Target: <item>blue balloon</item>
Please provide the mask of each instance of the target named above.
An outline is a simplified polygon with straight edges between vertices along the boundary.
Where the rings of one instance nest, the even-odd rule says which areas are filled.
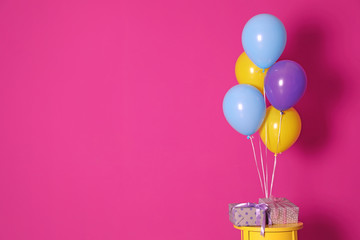
[[[274,64],[278,60],[282,53],[285,47],[287,37],[285,28],[282,22],[276,17],[272,15],[268,14],[259,14],[250,19],[246,24],[243,30],[242,35],[242,43],[244,50],[252,62],[262,69],[268,68]]]
[[[223,110],[225,117],[228,122],[235,130],[244,135],[250,136],[256,132],[260,127],[264,119],[266,112],[266,107],[263,96],[259,90],[252,86],[247,84],[241,84],[233,87],[227,92],[224,98],[223,103]]]

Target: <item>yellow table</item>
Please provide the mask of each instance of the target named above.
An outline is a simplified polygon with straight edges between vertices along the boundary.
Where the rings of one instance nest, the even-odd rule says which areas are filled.
[[[264,237],[260,235],[261,227],[259,226],[240,226],[242,227],[233,226],[237,229],[241,230],[241,239],[244,240],[297,240],[297,231],[303,228],[303,224],[304,223],[301,222],[294,224],[279,224],[266,226],[265,231],[265,235]]]

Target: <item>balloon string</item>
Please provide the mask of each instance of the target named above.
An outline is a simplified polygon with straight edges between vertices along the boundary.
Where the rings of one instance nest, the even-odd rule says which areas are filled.
[[[270,196],[272,196],[272,192],[273,186],[274,177],[276,166],[278,150],[280,139],[281,129],[282,121],[283,111],[280,111],[280,116],[279,129],[277,143],[276,152],[274,156],[274,163],[272,177],[270,192]]]
[[[270,192],[270,196],[272,196],[272,192],[274,179],[276,166],[277,160],[277,154],[275,154],[274,157],[274,163],[272,176],[271,185]]]
[[[264,184],[265,194],[266,199],[268,196],[267,183],[266,185],[265,176],[264,168],[263,159],[262,150],[260,138],[259,136],[259,144],[260,154],[261,162],[262,172],[263,176],[262,174]]]
[[[280,116],[279,129],[277,142],[276,153],[278,153],[279,142],[280,140],[281,127],[282,123],[282,117],[284,113],[282,112],[284,111],[280,111]]]
[[[266,182],[267,188],[269,186],[268,183],[268,160],[266,155]],[[266,197],[267,197],[268,199],[269,195],[268,193]],[[266,150],[267,152],[267,149]]]
[[[255,162],[259,178],[260,184],[261,184],[261,188],[264,195],[264,188],[262,182],[260,173],[257,161],[255,150],[252,138],[253,138],[252,136],[248,136],[249,140],[250,139],[253,151],[254,157]]]
[[[265,127],[264,125],[265,131],[265,158],[266,172],[266,176],[264,176],[264,183],[266,187],[265,186],[266,192],[265,190],[267,199],[269,197],[268,192],[268,185],[269,187],[268,178],[268,165],[267,148],[267,140],[268,142],[267,135],[267,124],[264,119],[264,121]],[[266,94],[265,87],[264,85],[263,93],[265,106],[266,106]]]

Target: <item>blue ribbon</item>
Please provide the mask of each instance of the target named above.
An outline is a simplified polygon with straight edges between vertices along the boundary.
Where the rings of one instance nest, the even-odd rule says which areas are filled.
[[[266,223],[266,218],[268,218],[268,224],[271,225],[272,223],[269,214],[267,214],[268,206],[268,205],[263,203],[259,204],[251,203],[247,202],[249,203],[241,203],[234,206],[233,205],[232,211],[234,208],[243,207],[248,207],[255,208],[256,210],[256,217],[259,216],[261,217],[261,211],[263,210],[265,213],[263,219],[262,217],[261,228],[261,235],[264,236]]]

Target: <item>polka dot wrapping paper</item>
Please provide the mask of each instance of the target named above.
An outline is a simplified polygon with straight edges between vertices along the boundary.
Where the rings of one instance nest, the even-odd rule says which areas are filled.
[[[262,223],[264,218],[266,218],[266,214],[267,214],[265,210],[261,209],[257,212],[260,214],[256,215],[256,208],[254,207],[233,207],[239,204],[237,203],[231,203],[233,204],[229,204],[229,218],[232,223],[236,226],[261,226],[261,222]]]
[[[259,203],[263,203],[267,204],[269,208],[270,218],[272,222],[272,224],[281,224],[298,223],[299,207],[294,204],[287,199],[285,198],[277,198],[273,197],[271,198],[261,198],[259,199]]]

